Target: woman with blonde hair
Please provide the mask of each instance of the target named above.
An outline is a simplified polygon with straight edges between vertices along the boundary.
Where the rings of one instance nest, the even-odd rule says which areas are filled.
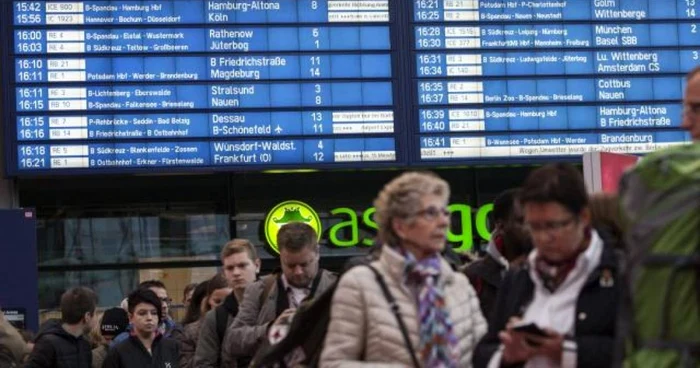
[[[450,192],[448,183],[431,173],[407,172],[389,182],[379,193],[375,201],[378,236],[383,245],[378,260],[371,263],[371,267],[361,266],[355,267],[342,276],[334,296],[330,321],[321,358],[321,366],[331,368],[349,366],[470,367],[472,353],[477,343],[486,330],[486,324],[479,307],[479,301],[465,276],[454,271],[441,255],[445,246],[450,217],[447,205]],[[382,281],[388,290],[383,291]]]
[[[93,347],[92,352],[92,368],[102,368],[105,359],[109,350],[109,346],[113,338],[127,329],[129,322],[127,311],[115,307],[98,313],[97,316],[99,323],[96,323],[90,333],[88,339]]]

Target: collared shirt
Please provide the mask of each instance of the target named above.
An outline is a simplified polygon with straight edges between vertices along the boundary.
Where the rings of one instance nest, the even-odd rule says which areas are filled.
[[[298,288],[293,286],[289,284],[284,275],[281,276],[282,283],[287,294],[288,299],[290,308],[298,308],[303,300],[311,293],[311,286],[303,288]]]
[[[492,257],[496,261],[505,268],[503,274],[509,269],[509,263],[501,253],[498,249],[495,243],[496,237],[500,235],[495,231],[491,235],[491,239],[490,239],[486,249],[486,253]]]
[[[569,338],[575,335],[576,306],[579,295],[587,279],[600,263],[603,247],[603,242],[596,231],[592,230],[589,246],[578,258],[575,266],[567,276],[565,280],[554,292],[550,292],[544,285],[536,271],[534,263],[537,256],[537,249],[533,250],[527,258],[530,266],[529,274],[534,284],[534,294],[531,304],[527,307],[523,317],[523,322],[533,322],[540,327],[551,329]],[[561,363],[561,367],[575,368],[577,359],[576,344],[571,340],[565,340]],[[555,368],[560,366],[546,357],[540,356],[535,356],[526,363],[525,368]],[[489,363],[489,367],[496,367],[500,366],[502,354],[502,347],[493,357]]]

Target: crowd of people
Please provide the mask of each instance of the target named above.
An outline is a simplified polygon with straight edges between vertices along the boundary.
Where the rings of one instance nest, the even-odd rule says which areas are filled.
[[[340,276],[319,267],[320,252],[317,233],[307,224],[292,221],[279,228],[279,271],[260,277],[260,260],[251,241],[236,238],[223,246],[221,253],[222,272],[184,291],[188,307],[182,322],[170,318],[168,288],[158,280],[143,281],[119,306],[96,314],[97,297],[92,290],[80,286],[66,291],[60,299],[61,319],[44,322],[36,337],[23,336],[0,316],[0,367],[59,368],[220,368],[257,366],[259,355],[289,337],[296,317],[311,303],[322,299],[331,301],[321,343],[310,348],[319,352],[311,355],[309,348],[291,350],[276,366],[305,366],[311,362],[322,367],[600,367],[612,366],[616,347],[617,322],[622,284],[620,262],[625,246],[618,199],[609,195],[589,196],[580,172],[571,164],[557,163],[534,169],[521,187],[503,192],[495,201],[491,220],[493,231],[483,257],[457,269],[445,259],[446,234],[450,225],[449,184],[429,172],[405,172],[381,188],[375,201],[378,245],[364,259],[351,261]],[[697,142],[700,138],[697,111],[700,106],[700,69],[688,74],[683,125]]]
[[[611,363],[618,296],[617,243],[609,226],[600,232],[594,225],[591,202],[579,171],[569,164],[552,164],[534,170],[521,188],[506,191],[495,200],[493,215],[494,228],[485,256],[457,270],[443,258],[450,215],[447,206],[451,188],[444,180],[430,173],[408,172],[394,179],[380,191],[375,202],[379,245],[366,265],[352,267],[336,282],[337,274],[319,268],[320,251],[316,232],[308,225],[297,221],[281,227],[278,235],[280,271],[260,278],[260,261],[252,243],[244,239],[234,239],[223,246],[221,253],[222,272],[186,291],[188,306],[184,319],[176,323],[170,316],[168,291],[163,283],[156,280],[142,282],[120,306],[96,315],[96,296],[90,289],[79,287],[66,291],[60,300],[62,318],[44,323],[25,362],[25,367],[126,367],[246,367],[261,348],[284,337],[284,328],[302,304],[334,287],[327,332],[318,363],[323,367],[346,367],[362,361],[376,365],[443,367],[496,367],[522,363],[529,367],[603,367]],[[541,335],[519,330],[517,326],[531,322],[542,328]]]

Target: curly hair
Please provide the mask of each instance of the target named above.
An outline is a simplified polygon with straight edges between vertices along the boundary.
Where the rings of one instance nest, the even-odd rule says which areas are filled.
[[[392,222],[393,218],[402,218],[407,219],[421,210],[422,200],[426,195],[435,195],[448,200],[450,193],[450,188],[448,183],[432,172],[406,172],[387,183],[379,193],[373,204],[376,208],[375,219],[378,226],[378,237],[381,243],[394,246],[398,244],[400,239],[393,229]]]

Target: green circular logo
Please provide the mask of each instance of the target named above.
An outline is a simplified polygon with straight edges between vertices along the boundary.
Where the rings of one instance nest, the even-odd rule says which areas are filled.
[[[302,222],[307,224],[315,230],[320,241],[322,229],[320,218],[314,209],[304,202],[293,200],[289,200],[281,203],[277,205],[267,214],[264,225],[264,230],[267,242],[276,253],[280,253],[277,242],[277,235],[280,228],[284,225],[291,222]]]

